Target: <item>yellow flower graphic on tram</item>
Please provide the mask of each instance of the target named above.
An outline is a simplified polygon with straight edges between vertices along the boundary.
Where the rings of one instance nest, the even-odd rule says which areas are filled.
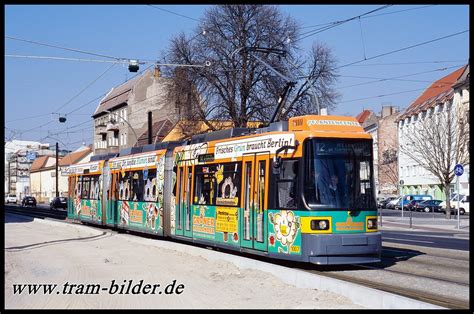
[[[292,211],[282,210],[281,212],[274,215],[270,214],[270,222],[273,224],[277,239],[280,241],[283,246],[287,246],[287,251],[285,252],[282,248],[278,248],[279,253],[280,252],[289,253],[291,244],[294,242],[300,225],[299,221],[299,217],[296,217]]]

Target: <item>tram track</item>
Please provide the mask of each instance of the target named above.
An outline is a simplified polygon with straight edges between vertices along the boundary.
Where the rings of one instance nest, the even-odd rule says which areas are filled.
[[[409,276],[415,280],[418,278],[441,281],[448,284],[459,285],[463,287],[469,288],[469,284],[438,277],[411,273],[406,271],[387,269],[386,264],[402,263],[407,261],[401,261],[389,251],[396,251],[411,258],[417,255],[409,250],[389,247],[387,250],[382,251],[382,264],[378,266],[362,265],[354,265],[334,266],[324,267],[324,270],[308,269],[315,266],[297,262],[278,260],[271,260],[265,257],[248,254],[241,254],[234,251],[222,249],[217,250],[236,255],[243,255],[270,263],[293,268],[330,278],[336,279],[395,294],[420,301],[452,309],[469,309],[469,301],[405,287],[398,286],[391,284],[377,282],[352,276],[344,271],[352,271],[375,270],[394,275]],[[73,223],[67,219],[67,212],[57,212],[44,208],[25,208],[9,206],[5,206],[6,212],[42,219],[47,218],[66,223]],[[437,257],[450,258],[449,256],[441,254],[437,255],[430,254],[431,257]],[[184,241],[177,240],[180,244]],[[462,259],[468,262],[468,259]],[[197,245],[205,248],[205,246]],[[172,241],[174,239],[167,239]],[[93,227],[91,225],[86,226]]]
[[[35,218],[39,218],[41,219],[48,218],[60,221],[65,221],[67,217],[67,212],[57,211],[53,211],[49,209],[45,208],[33,207],[26,207],[28,208],[21,207],[5,206],[5,211],[11,213],[18,214]]]
[[[398,274],[408,276],[415,278],[422,278],[432,280],[440,280],[446,283],[454,284],[462,286],[469,288],[469,284],[463,283],[458,281],[450,280],[445,278],[433,276],[428,276],[420,274],[415,274],[397,270],[388,269],[384,269],[380,267],[371,266],[365,265],[360,265],[358,266],[365,269],[376,270],[380,270],[385,272],[389,272],[394,274]]]
[[[432,294],[421,291],[408,288],[385,284],[376,283],[372,281],[352,277],[342,274],[329,273],[315,270],[304,270],[318,275],[350,282],[386,292],[395,294],[420,301],[451,309],[469,309],[469,302],[467,301],[435,294]],[[359,265],[358,267],[365,268]]]
[[[398,252],[399,255],[402,254],[405,256],[410,258],[419,255],[416,253],[410,252],[405,249],[397,247],[387,246],[384,245],[382,255],[385,257],[393,257],[394,254],[386,254],[389,252]],[[436,253],[434,254],[430,251],[429,256],[437,258],[444,258],[453,259],[452,255],[448,254],[442,254]],[[456,260],[459,261],[469,262],[470,260],[469,258],[457,257],[456,256]]]

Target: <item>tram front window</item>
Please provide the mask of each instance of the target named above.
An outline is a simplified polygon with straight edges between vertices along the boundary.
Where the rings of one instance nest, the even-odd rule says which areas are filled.
[[[305,143],[305,175],[304,194],[305,200],[310,209],[341,209],[345,210],[364,209],[376,209],[372,169],[372,141],[366,140],[322,139],[311,139]]]

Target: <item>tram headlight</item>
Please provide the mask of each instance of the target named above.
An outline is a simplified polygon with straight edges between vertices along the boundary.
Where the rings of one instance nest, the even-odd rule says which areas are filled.
[[[367,229],[377,229],[377,219],[367,219]]]
[[[329,221],[324,219],[325,220],[311,220],[311,229],[314,230],[328,230],[329,228]]]

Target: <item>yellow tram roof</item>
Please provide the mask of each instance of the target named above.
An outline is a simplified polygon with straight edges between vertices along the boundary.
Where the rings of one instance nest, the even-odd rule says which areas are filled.
[[[302,144],[305,139],[310,138],[337,138],[372,139],[371,135],[366,132],[354,117],[342,116],[331,116],[308,115],[290,118],[288,122],[288,131],[276,131],[246,135],[232,138],[228,138],[176,147],[175,153],[183,153],[182,160],[191,160],[195,159],[200,155],[213,154],[214,158],[222,161],[235,159],[249,153],[270,153],[270,155],[274,155],[277,149],[283,146],[293,146],[296,142]],[[299,144],[296,150],[289,149],[286,157],[300,157],[302,153],[302,145]]]

